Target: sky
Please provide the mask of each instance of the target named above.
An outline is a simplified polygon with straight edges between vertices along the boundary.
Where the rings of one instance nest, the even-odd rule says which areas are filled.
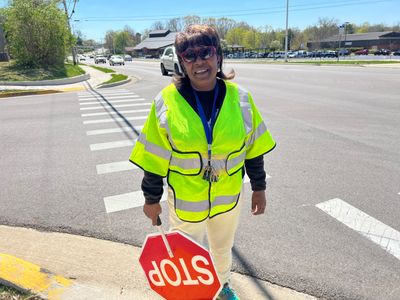
[[[183,17],[187,15],[197,15],[201,17],[227,17],[239,21],[243,21],[255,27],[266,26],[271,26],[276,29],[285,28],[286,14],[286,0],[202,0],[198,1],[186,0],[170,0],[166,1],[146,0],[137,1],[133,0],[77,0],[75,11],[71,18],[71,25],[74,30],[80,30],[85,39],[93,39],[99,42],[103,41],[105,34],[108,30],[122,30],[127,24],[137,32],[149,29],[154,22],[159,21],[163,22],[174,17]],[[383,23],[390,26],[400,23],[400,0],[289,0],[289,27],[295,27],[302,29],[317,23],[319,18],[331,18],[336,19],[341,23],[348,22],[358,24],[368,22],[372,24]],[[75,0],[66,0],[70,13]],[[7,5],[8,0],[0,0],[0,7]]]

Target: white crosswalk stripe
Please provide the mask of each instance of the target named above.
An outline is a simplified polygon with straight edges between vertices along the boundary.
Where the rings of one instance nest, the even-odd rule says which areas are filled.
[[[138,167],[129,161],[124,161],[110,163],[102,164],[96,166],[97,174],[104,174],[118,172],[126,171],[131,170],[138,169]]]
[[[113,118],[103,119],[93,120],[83,121],[83,124],[87,125],[88,124],[93,124],[106,123],[119,122],[127,120],[143,120],[147,119],[147,116],[135,116],[135,117],[117,118]]]
[[[142,98],[135,98],[135,99],[117,100],[112,100],[105,102],[107,101],[101,101],[89,102],[79,103],[81,106],[97,104],[102,103],[105,105],[107,105],[109,103],[113,104],[114,103],[124,103],[131,102],[146,101],[146,99]]]
[[[362,211],[342,200],[337,198],[320,203],[315,206],[320,209],[343,224],[377,244],[383,249],[397,258],[400,259],[400,232],[372,217]]]
[[[80,98],[79,101],[82,102],[89,101],[102,100],[106,99],[109,100],[130,98],[137,98],[141,96],[137,95],[123,95],[121,96],[115,96],[99,97],[101,96],[97,97]]]
[[[131,147],[135,145],[136,139],[134,140],[122,140],[110,142],[100,143],[92,144],[90,145],[90,149],[91,151],[95,151],[111,149],[125,147]]]
[[[129,209],[143,206],[144,200],[143,192],[140,190],[138,191],[106,197],[103,198],[106,209],[106,212],[109,213],[125,210]],[[161,201],[162,202],[167,200],[167,192],[165,187],[164,192],[162,196]]]
[[[151,106],[151,103],[134,103],[130,104],[125,104],[113,105],[114,108],[134,107],[139,106]],[[106,108],[102,105],[103,106],[84,107],[82,108],[81,106],[80,110],[95,110],[102,109]]]
[[[91,113],[83,114],[80,116],[85,117],[99,116],[104,115],[113,115],[124,114],[137,113],[144,112],[148,112],[151,110],[149,109],[138,109],[136,110],[131,110],[121,111],[115,112],[115,111],[96,113]]]
[[[93,135],[97,135],[114,133],[129,132],[133,132],[133,130],[131,127],[127,126],[126,127],[116,128],[101,129],[95,130],[91,130],[86,132],[86,133],[88,136]],[[140,131],[142,130],[143,126],[134,126],[135,130]]]

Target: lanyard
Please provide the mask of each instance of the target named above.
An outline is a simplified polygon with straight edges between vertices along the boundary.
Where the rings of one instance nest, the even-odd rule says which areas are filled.
[[[216,115],[216,102],[218,95],[219,91],[219,87],[217,82],[215,87],[213,103],[211,116],[210,125],[207,121],[207,119],[203,108],[201,104],[198,96],[195,90],[193,88],[193,91],[196,101],[198,112],[204,127],[205,132],[208,144],[208,157],[210,161],[211,156],[211,152],[212,136],[212,132],[215,121]]]

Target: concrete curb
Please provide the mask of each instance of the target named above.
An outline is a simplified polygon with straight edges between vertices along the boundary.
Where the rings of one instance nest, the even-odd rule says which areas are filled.
[[[77,83],[90,79],[90,74],[87,73],[85,74],[69,78],[56,79],[52,80],[30,81],[0,81],[0,85],[9,86],[36,86],[61,85]]]
[[[124,80],[112,83],[106,84],[99,84],[99,85],[95,87],[98,88],[106,88],[113,87],[117,86],[122,85],[131,81],[132,79],[133,78],[129,77],[125,80]]]
[[[141,248],[125,244],[62,233],[39,231],[32,229],[0,225],[0,277],[0,281],[23,290],[29,289],[32,293],[41,295],[47,299],[54,299],[77,300],[86,299],[107,300],[112,299],[125,300],[156,300],[161,298],[151,290],[144,273],[139,263]],[[248,276],[232,273],[232,284],[236,289],[239,297],[243,300],[265,299],[286,300],[317,300],[313,297]],[[38,282],[36,289],[32,288],[33,284]],[[40,292],[38,286],[42,288]]]

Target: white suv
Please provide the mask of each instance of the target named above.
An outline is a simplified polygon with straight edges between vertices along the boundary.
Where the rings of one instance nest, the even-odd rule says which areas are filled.
[[[161,56],[160,61],[161,59],[160,66],[162,75],[168,75],[168,72],[172,72],[179,75],[183,73],[180,66],[176,52],[174,46],[170,46],[166,48]]]

